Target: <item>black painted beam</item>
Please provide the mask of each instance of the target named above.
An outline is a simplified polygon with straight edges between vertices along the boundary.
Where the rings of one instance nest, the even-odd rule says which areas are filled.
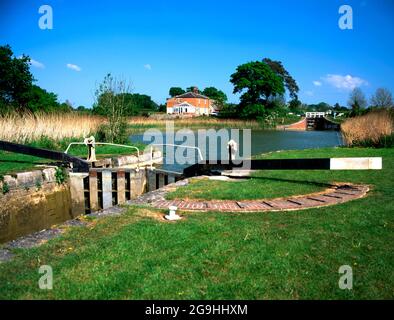
[[[0,150],[34,156],[63,162],[72,163],[73,167],[73,171],[78,172],[89,172],[89,166],[88,162],[76,157],[68,155],[68,154],[61,152],[38,148],[25,145],[8,142],[0,140]]]
[[[186,177],[199,176],[197,175],[207,174],[212,171],[233,170],[231,169],[244,170],[330,170],[330,158],[317,158],[315,159],[276,159],[254,160],[246,160],[239,164],[229,163],[229,161],[218,161],[215,163],[208,161],[198,163],[184,169],[183,174]]]

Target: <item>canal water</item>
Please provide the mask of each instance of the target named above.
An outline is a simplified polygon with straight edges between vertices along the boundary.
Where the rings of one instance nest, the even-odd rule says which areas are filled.
[[[229,129],[224,129],[227,133],[229,138],[235,140],[239,146],[239,153],[242,157],[245,149],[251,156],[274,151],[285,150],[293,150],[310,149],[339,146],[343,144],[342,138],[340,132],[336,131],[278,131],[252,130],[249,139],[247,133],[239,129],[239,134]],[[226,145],[228,139],[224,138],[225,142],[221,143],[221,139],[207,139],[206,136],[199,134],[198,130],[183,130],[175,132],[175,137],[170,134],[155,132],[148,134],[135,134],[129,138],[133,142],[164,144],[168,143],[177,144],[181,144],[194,147],[198,146],[202,149],[203,159],[228,159]],[[177,152],[185,157],[180,161],[173,161],[174,157],[166,157],[163,165],[163,169],[171,170],[181,172],[186,167],[198,161],[199,158],[197,150],[176,148],[170,151],[169,147],[158,147],[167,155],[173,155]],[[250,140],[250,148],[243,146]],[[179,156],[174,158],[178,160]]]

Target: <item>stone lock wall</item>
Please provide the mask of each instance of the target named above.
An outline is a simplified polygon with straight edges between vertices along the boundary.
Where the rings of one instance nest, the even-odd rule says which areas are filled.
[[[151,168],[152,163],[162,163],[162,155],[160,151],[156,151],[152,154],[143,154],[138,158],[134,156],[126,156],[110,159],[110,168],[91,168],[88,173],[70,173],[66,182],[60,185],[56,181],[56,168],[49,168],[3,176],[0,182],[0,243],[15,239],[21,236],[42,230],[74,218],[80,215],[108,208],[134,199],[146,192],[153,190],[175,181],[175,175]]]
[[[48,228],[55,224],[60,223],[73,218],[71,207],[71,198],[70,189],[68,183],[58,185],[55,180],[55,168],[27,172],[19,173],[13,176],[7,174],[0,183],[0,212],[0,243],[8,241],[33,232]],[[7,184],[9,190],[3,195],[3,184]]]

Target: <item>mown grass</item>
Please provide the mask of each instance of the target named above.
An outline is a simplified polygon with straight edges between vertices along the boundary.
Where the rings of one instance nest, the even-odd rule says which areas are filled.
[[[0,299],[390,299],[394,298],[394,254],[392,248],[394,237],[393,195],[394,149],[339,149],[295,151],[271,154],[270,157],[382,156],[384,163],[383,171],[307,171],[297,174],[285,171],[265,172],[263,176],[277,179],[294,180],[295,187],[305,181],[319,183],[338,181],[370,184],[373,188],[368,197],[335,206],[303,211],[275,213],[187,213],[182,221],[175,223],[165,223],[151,217],[161,212],[132,206],[125,215],[93,221],[88,227],[72,229],[61,238],[50,241],[39,248],[27,250],[17,250],[15,260],[0,265]],[[53,290],[39,290],[38,285],[39,275],[38,267],[45,264],[53,266],[54,284]],[[341,290],[338,286],[339,275],[338,270],[341,265],[350,265],[353,269],[353,290]],[[279,185],[277,196],[282,196]]]
[[[219,181],[204,179],[191,179],[188,186],[179,189],[167,195],[166,199],[194,199],[217,200],[248,200],[268,198],[275,198],[279,193],[283,196],[289,196],[297,194],[304,194],[322,190],[328,187],[326,185],[307,181],[297,180],[301,175],[295,175],[295,180],[288,181],[267,176],[262,173],[256,173],[251,179],[239,181]]]

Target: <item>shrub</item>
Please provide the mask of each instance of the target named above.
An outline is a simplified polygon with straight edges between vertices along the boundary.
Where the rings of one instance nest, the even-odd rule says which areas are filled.
[[[67,180],[67,173],[65,169],[66,168],[58,167],[56,170],[55,175],[56,183],[60,185],[61,184],[65,183]]]

